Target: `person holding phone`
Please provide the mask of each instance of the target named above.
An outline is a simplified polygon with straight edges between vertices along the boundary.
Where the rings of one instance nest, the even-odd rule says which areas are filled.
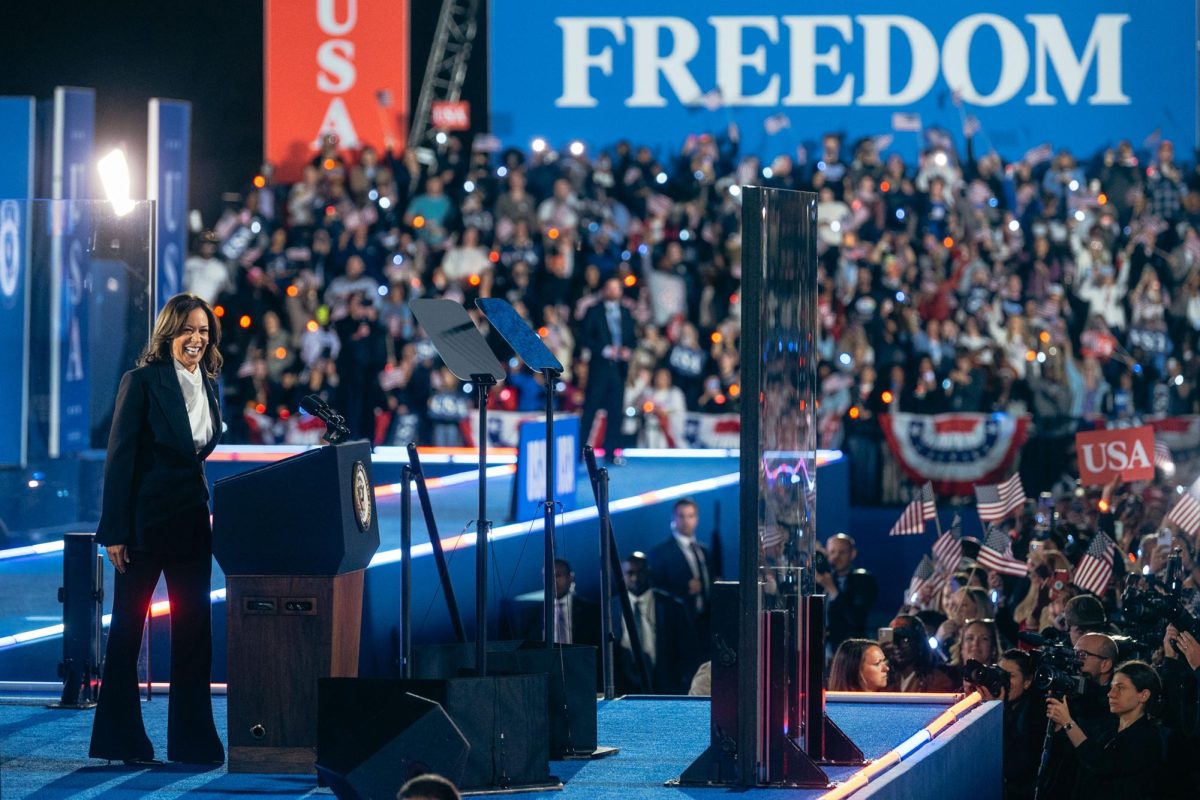
[[[158,765],[141,717],[137,672],[144,622],[159,577],[165,573],[170,602],[171,660],[167,753],[170,761],[216,765],[224,762],[224,750],[213,720],[210,689],[212,650],[210,591],[212,542],[204,462],[216,447],[223,426],[213,380],[221,368],[219,321],[208,303],[194,294],[179,294],[169,300],[158,315],[151,338],[133,370],[123,374],[117,394],[105,465],[101,519],[95,536],[116,571],[111,624],[89,755],[138,767]]]

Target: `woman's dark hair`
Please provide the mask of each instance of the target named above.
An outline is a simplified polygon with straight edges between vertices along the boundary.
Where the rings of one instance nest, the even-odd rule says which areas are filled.
[[[913,664],[916,674],[923,675],[931,673],[936,665],[934,651],[930,648],[928,633],[923,623],[918,617],[910,615],[899,615],[891,622],[895,638],[908,638],[914,644],[914,657]]]
[[[1027,679],[1032,679],[1035,672],[1035,668],[1032,656],[1028,653],[1017,648],[1013,648],[1005,651],[1000,657],[1000,660],[1005,660],[1010,661],[1016,664],[1022,676]]]
[[[1131,660],[1123,663],[1115,668],[1114,674],[1125,674],[1138,692],[1148,690],[1152,693],[1145,705],[1146,714],[1154,714],[1162,693],[1162,683],[1157,671],[1148,663],[1138,660]]]
[[[860,678],[863,660],[867,651],[872,647],[880,647],[878,642],[867,639],[847,639],[840,644],[833,658],[829,673],[828,689],[832,691],[870,691],[862,686]]]
[[[209,342],[200,362],[207,377],[216,379],[224,361],[219,351],[221,332],[219,320],[213,310],[205,300],[193,294],[181,293],[169,299],[157,316],[151,339],[136,362],[138,367],[153,363],[171,363],[173,357],[171,349],[172,340],[181,333],[190,314],[197,309],[202,309],[208,318],[209,332]]]
[[[403,785],[397,794],[397,800],[460,800],[460,793],[451,781],[439,775],[431,773],[426,773],[410,780]]]

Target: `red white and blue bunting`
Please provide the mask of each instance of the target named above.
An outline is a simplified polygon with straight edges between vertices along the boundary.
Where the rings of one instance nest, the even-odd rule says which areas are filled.
[[[879,420],[890,449],[899,466],[908,478],[917,483],[931,481],[937,493],[943,495],[971,495],[976,484],[994,484],[1008,474],[1019,450],[1028,437],[1028,417],[1015,418],[1002,414],[956,413],[929,415],[896,413],[880,415]]]

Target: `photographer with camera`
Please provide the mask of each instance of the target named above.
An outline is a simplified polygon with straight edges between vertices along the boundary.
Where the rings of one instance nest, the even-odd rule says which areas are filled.
[[[1101,725],[1089,728],[1077,723],[1068,703],[1054,696],[1047,698],[1047,715],[1073,747],[1079,765],[1070,797],[1098,800],[1105,798],[1138,800],[1142,798],[1159,796],[1159,773],[1165,761],[1165,751],[1159,726],[1148,714],[1161,695],[1161,682],[1153,667],[1139,660],[1122,663],[1115,671],[1107,695],[1111,715]],[[1081,644],[1089,637],[1082,637]]]
[[[1166,788],[1170,797],[1193,797],[1200,782],[1200,764],[1194,756],[1200,749],[1200,643],[1191,631],[1178,629],[1174,624],[1169,624],[1163,637],[1161,662],[1158,667],[1163,686],[1162,723],[1171,735],[1168,741],[1168,761],[1181,767],[1167,771]]]
[[[1037,656],[1038,666],[1034,683],[1047,694],[1046,698],[1065,703],[1070,717],[1089,735],[1097,735],[1104,730],[1110,716],[1107,696],[1118,654],[1116,643],[1108,635],[1100,633],[1085,633],[1076,640],[1072,649],[1059,645],[1045,644]],[[1047,730],[1047,739],[1043,742],[1045,767],[1039,778],[1043,797],[1068,796],[1076,782],[1079,767],[1075,750],[1058,725]],[[1051,718],[1047,706],[1047,718]]]
[[[815,580],[827,596],[827,640],[829,649],[834,650],[845,640],[851,638],[861,638],[866,635],[867,619],[878,597],[878,587],[875,577],[867,570],[853,567],[857,552],[854,539],[847,534],[838,532],[826,541],[826,565],[822,566],[820,558],[815,561]]]
[[[1003,691],[1004,713],[1003,768],[1006,800],[1029,800],[1034,794],[1045,725],[1042,694],[1033,685],[1036,668],[1033,656],[1017,648],[1003,652],[998,665],[1008,674],[1008,682]]]

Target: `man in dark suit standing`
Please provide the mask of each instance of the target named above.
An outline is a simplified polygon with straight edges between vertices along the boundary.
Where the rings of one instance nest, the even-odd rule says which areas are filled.
[[[555,587],[556,597],[555,606],[554,639],[556,643],[600,646],[600,606],[577,595],[575,591],[575,576],[569,563],[563,559],[555,559]],[[524,638],[537,641],[544,640],[543,606],[540,600],[542,592],[534,592],[540,599],[536,605],[531,603],[524,608],[522,626]]]
[[[615,650],[615,681],[618,694],[686,694],[696,667],[693,645],[695,638],[690,620],[681,602],[670,594],[652,587],[648,561],[642,552],[633,552],[622,564],[624,579],[635,619],[639,626],[639,634],[650,680],[648,685],[642,680],[633,651],[631,640],[621,615],[619,603],[613,603],[613,630],[620,632],[619,646]]]
[[[834,651],[841,642],[849,638],[862,638],[866,636],[867,618],[877,599],[878,591],[876,579],[865,569],[855,569],[852,564],[857,554],[854,539],[845,533],[838,533],[827,539],[826,546],[828,569],[817,568],[815,580],[827,596],[827,646]]]
[[[672,594],[683,602],[699,638],[706,649],[710,614],[709,604],[712,581],[716,578],[709,570],[713,560],[710,551],[695,538],[698,524],[698,505],[690,498],[682,498],[675,503],[672,512],[672,536],[659,544],[651,551],[650,560],[654,586]]]
[[[581,423],[581,446],[588,443],[597,410],[603,409],[607,416],[603,444],[606,462],[613,463],[616,448],[620,446],[624,399],[624,386],[633,346],[636,342],[636,330],[631,313],[621,302],[623,291],[620,279],[611,276],[602,287],[602,302],[591,307],[584,317],[580,340],[581,347],[589,351],[585,397]]]

